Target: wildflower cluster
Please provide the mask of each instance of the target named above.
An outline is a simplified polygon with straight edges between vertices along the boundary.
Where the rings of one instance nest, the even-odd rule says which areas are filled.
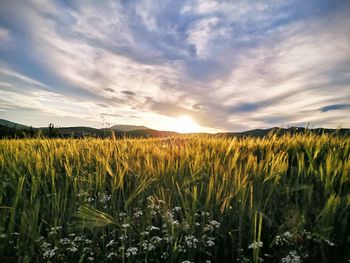
[[[118,213],[117,217],[120,222],[120,228],[113,230],[105,239],[104,252],[106,260],[120,260],[123,258],[133,258],[133,260],[142,259],[147,255],[148,257],[161,258],[166,261],[172,253],[176,253],[181,258],[185,258],[200,250],[206,251],[205,256],[210,258],[211,254],[210,251],[215,245],[215,233],[220,227],[220,222],[210,218],[209,212],[198,211],[195,222],[187,220],[180,205],[169,209],[164,202],[150,195],[147,199],[147,209],[144,211],[138,208],[134,208],[127,211]],[[206,258],[204,261],[210,259]]]
[[[263,246],[263,242],[259,241],[256,241],[252,242],[250,245],[249,243],[248,249],[256,249],[260,247],[261,249]]]
[[[305,230],[292,234],[291,232],[287,231],[280,235],[277,235],[274,240],[274,244],[278,249],[275,250],[275,254],[282,252],[278,255],[285,255],[281,258],[281,262],[286,263],[296,263],[301,262],[305,259],[309,258],[310,252],[307,248],[315,246],[321,243],[324,243],[331,247],[335,246],[336,244],[329,240],[315,233]],[[288,254],[286,255],[286,251]]]
[[[285,263],[300,263],[302,262],[301,258],[298,254],[297,251],[293,250],[294,251],[290,251],[288,255],[280,260],[282,261],[280,262]]]
[[[57,229],[61,229],[61,227],[54,227],[56,228],[51,228],[49,234],[48,232],[48,237],[41,236],[35,240],[39,248],[40,253],[42,258],[51,260],[56,259],[57,261],[68,260],[73,260],[78,259],[83,254],[87,255],[87,261],[94,261],[95,251],[95,245],[92,240],[83,235],[72,233],[69,234],[65,237],[57,239],[57,238],[52,236]]]
[[[275,245],[278,246],[289,245],[293,243],[294,241],[294,235],[292,234],[288,231],[286,232],[281,235],[277,235],[275,238]]]
[[[108,209],[111,208],[111,200],[112,196],[110,193],[106,192],[101,192],[103,193],[97,193],[97,195],[93,195],[86,197],[85,202],[93,206],[100,207],[104,209]],[[85,193],[81,194],[81,193],[77,196],[85,195]]]

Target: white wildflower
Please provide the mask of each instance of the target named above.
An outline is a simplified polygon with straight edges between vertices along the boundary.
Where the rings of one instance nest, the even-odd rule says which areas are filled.
[[[335,246],[335,244],[329,240],[325,239],[324,241],[330,246]]]
[[[79,242],[84,241],[85,237],[83,236],[76,236],[74,239],[75,242]]]
[[[116,243],[115,240],[110,240],[110,242],[105,246],[108,247],[109,247],[115,244]]]
[[[86,202],[90,203],[94,202],[94,198],[92,197],[88,197],[86,200]]]
[[[181,207],[177,206],[172,209],[177,212],[181,211]]]
[[[77,247],[73,245],[73,246],[67,248],[67,250],[73,253],[77,252],[78,250],[78,248]]]
[[[125,255],[126,257],[130,257],[132,254],[133,256],[137,255],[138,249],[135,247],[131,247],[127,249]]]
[[[280,262],[285,263],[300,263],[302,262],[301,258],[294,249],[293,251],[290,251],[288,255],[280,260],[282,261]]]
[[[204,226],[204,231],[212,231],[214,229],[212,225],[208,224]]]
[[[193,236],[194,235],[188,235],[190,236],[185,236],[185,242],[187,246],[187,247],[191,248],[195,248],[197,247],[198,239]]]
[[[156,230],[160,230],[160,228],[158,227],[156,227],[152,225],[148,227],[147,230],[152,231]]]
[[[302,232],[305,236],[306,234],[306,239],[311,240],[312,238],[312,233],[304,229]]]
[[[214,220],[210,220],[212,221],[209,221],[209,224],[213,226],[215,228],[219,228],[220,227],[220,223]]]
[[[147,207],[151,210],[159,210],[160,208],[160,206],[158,205],[156,205],[152,203],[153,204],[149,204]]]
[[[107,255],[107,259],[111,259],[113,257],[117,257],[117,253],[113,252],[112,252]]]
[[[284,237],[289,239],[294,237],[293,236],[289,231],[285,232],[283,235]]]
[[[249,249],[257,249],[259,247],[263,247],[263,242],[259,241],[255,241],[249,245],[248,248]]]
[[[89,239],[85,239],[84,242],[86,244],[91,244],[92,242],[93,241]]]
[[[162,239],[167,243],[171,243],[173,241],[174,237],[169,235],[167,235]]]
[[[41,248],[45,250],[46,249],[50,247],[51,245],[51,244],[47,242],[43,242],[41,245]]]
[[[56,252],[57,249],[59,249],[55,246],[53,249],[49,249],[44,252],[43,257],[46,258],[51,258],[55,256]]]
[[[61,227],[63,226],[58,226],[56,227],[51,227],[51,229],[49,230],[53,231],[57,231],[63,228]]]
[[[71,243],[71,240],[67,238],[62,238],[64,239],[60,239],[59,241],[62,245],[66,245]]]
[[[129,237],[127,235],[123,235],[118,238],[122,241],[123,241],[127,239]]]
[[[206,244],[208,247],[211,247],[215,245],[215,241],[214,243],[215,238],[213,237],[208,237],[208,241],[207,239]]]
[[[151,213],[152,217],[153,216],[157,215],[157,212],[152,210]]]
[[[122,224],[122,228],[124,228],[125,229],[130,227],[130,224],[124,223],[126,224]]]
[[[161,242],[163,239],[158,236],[153,236],[151,239],[152,242],[156,244],[158,243],[162,243]]]
[[[134,217],[137,218],[141,217],[143,214],[143,212],[142,211],[138,211],[134,213]]]
[[[57,234],[57,231],[51,231],[47,234],[52,235]]]
[[[275,245],[279,246],[277,245],[283,245],[283,240],[280,235],[277,235],[275,239]]]
[[[143,241],[141,244],[141,245],[143,249],[143,250],[150,251],[154,250],[155,248],[155,246],[151,243],[150,243],[146,240],[147,241]]]
[[[103,204],[104,204],[111,200],[111,195],[105,194],[107,193],[103,193],[99,195],[99,202]]]

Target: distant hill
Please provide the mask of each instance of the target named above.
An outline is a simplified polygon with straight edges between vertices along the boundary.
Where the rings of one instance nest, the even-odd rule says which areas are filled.
[[[8,120],[0,119],[0,125],[11,128],[22,129],[27,129],[30,127],[25,125],[24,125],[9,121]]]
[[[110,128],[110,129],[119,131],[123,131],[128,132],[128,131],[145,130],[149,130],[149,128],[144,126],[128,125],[115,125],[111,127]]]
[[[241,132],[235,132],[219,133],[216,135],[222,135],[236,137],[263,137],[271,133],[272,133],[276,134],[280,136],[284,134],[299,134],[309,132],[315,134],[324,134],[322,133],[328,134],[337,133],[340,135],[346,136],[350,136],[350,129],[345,128],[341,129],[337,129],[317,128],[312,129],[301,127],[296,127],[284,128],[272,127],[274,128],[264,129],[257,129]]]
[[[76,127],[67,127],[55,128],[51,130],[47,127],[35,128],[9,121],[0,119],[0,138],[16,138],[41,136],[59,138],[68,138],[72,137],[75,138],[92,137],[107,138],[112,136],[112,134],[118,138],[125,137],[138,138],[161,137],[166,137],[179,134],[171,131],[162,131],[154,130],[144,126],[128,125],[115,125],[110,128],[104,128],[100,129],[82,126]],[[321,128],[311,129],[300,127],[280,128],[275,127],[267,129],[257,129],[241,132],[232,132],[212,134],[200,133],[186,134],[189,135],[205,135],[214,136],[237,137],[263,137],[271,133],[280,136],[284,134],[294,134],[310,132],[316,134],[324,134],[322,133],[331,134],[336,133],[343,136],[350,136],[350,129],[329,129]]]

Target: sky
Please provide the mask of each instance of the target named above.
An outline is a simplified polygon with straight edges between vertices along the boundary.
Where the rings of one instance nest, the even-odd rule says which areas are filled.
[[[259,128],[302,126],[338,128],[350,127],[350,1],[326,0],[203,1],[199,0],[156,1],[142,0],[98,1],[0,0],[0,118],[36,127],[42,127],[52,123],[58,126],[87,126],[99,128],[117,124],[141,125],[160,130],[176,130],[176,126],[195,124],[200,131],[206,132],[229,131],[241,131]]]

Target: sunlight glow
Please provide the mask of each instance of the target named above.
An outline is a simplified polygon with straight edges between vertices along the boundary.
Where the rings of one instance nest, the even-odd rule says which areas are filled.
[[[171,126],[173,127],[169,127],[170,130],[181,133],[191,133],[200,132],[203,130],[201,126],[199,126],[191,117],[184,115],[186,116],[181,116],[175,119]]]

